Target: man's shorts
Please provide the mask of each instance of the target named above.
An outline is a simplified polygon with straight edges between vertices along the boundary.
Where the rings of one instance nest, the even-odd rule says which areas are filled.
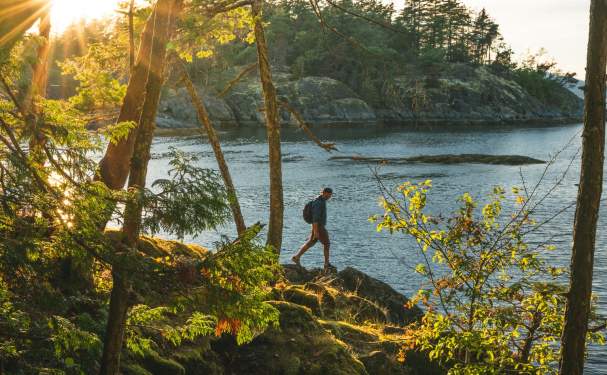
[[[325,227],[320,227],[318,232],[318,237],[314,237],[314,234],[313,229],[311,233],[308,241],[311,242],[312,245],[316,243],[317,241],[326,246],[330,245],[330,242],[328,232]]]

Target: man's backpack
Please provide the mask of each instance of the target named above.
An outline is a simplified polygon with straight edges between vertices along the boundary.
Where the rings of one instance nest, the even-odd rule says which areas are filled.
[[[303,211],[303,215],[304,221],[308,223],[308,224],[312,224],[313,221],[312,208],[314,201],[314,200],[307,202],[306,205],[304,207]]]

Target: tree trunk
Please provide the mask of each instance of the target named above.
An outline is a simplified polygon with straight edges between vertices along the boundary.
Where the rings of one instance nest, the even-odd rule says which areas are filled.
[[[275,251],[280,252],[282,241],[283,219],[284,210],[281,159],[280,127],[278,113],[278,107],[275,88],[273,84],[268,56],[268,50],[265,38],[261,15],[262,0],[254,0],[252,4],[252,11],[255,19],[254,30],[256,41],[260,78],[264,95],[264,105],[266,121],[269,152],[270,186],[270,215],[269,219],[267,243],[273,247]]]
[[[130,162],[130,169],[128,185],[129,189],[135,190],[138,194],[142,194],[146,184],[147,168],[150,157],[150,151],[154,133],[156,115],[164,78],[164,64],[153,65],[151,64],[142,114],[140,119],[133,153]],[[156,26],[156,34],[158,38],[154,42],[152,48],[151,61],[166,61],[166,45],[171,35],[171,27],[181,10],[183,0],[173,0],[173,4],[169,9],[168,17],[158,18]],[[126,239],[126,244],[131,248],[136,246],[140,231],[142,210],[141,199],[136,199],[128,202],[125,208],[123,232]]]
[[[38,95],[46,98],[46,93],[48,77],[48,62],[50,47],[50,35],[51,27],[50,8],[46,8],[45,12],[41,15],[40,19],[39,30],[40,42],[37,53],[37,59],[33,68],[32,87],[34,95]]]
[[[123,241],[128,249],[136,248],[141,227],[142,204],[141,195],[145,186],[148,162],[150,158],[150,150],[154,131],[156,114],[162,85],[164,77],[164,63],[166,59],[166,46],[170,36],[172,28],[181,10],[182,0],[172,0],[167,3],[168,7],[157,14],[153,27],[154,39],[151,48],[149,73],[141,116],[133,147],[134,152],[130,162],[129,186],[138,196],[126,204],[124,216],[123,235]],[[128,297],[130,288],[129,274],[116,265],[113,270],[113,284],[100,375],[116,375],[120,366],[120,356],[129,305]],[[164,62],[162,64],[153,64],[154,61]]]
[[[37,97],[46,97],[47,84],[48,80],[48,65],[50,46],[50,32],[51,28],[50,7],[47,7],[41,15],[39,23],[39,43],[36,60],[32,67],[32,80],[26,100],[25,107],[28,118],[26,120],[31,132],[29,143],[30,152],[39,164],[44,164],[44,152],[42,148],[46,142],[46,138],[41,129],[38,129],[40,113],[39,107],[37,107]]]
[[[127,314],[129,304],[128,301],[130,287],[128,281],[122,277],[123,271],[113,270],[113,285],[110,300],[110,305],[102,358],[99,375],[114,375],[119,373],[121,350],[125,331]]]
[[[163,30],[154,27],[154,23],[168,25],[168,23],[161,21],[166,19],[175,0],[158,0],[152,13],[146,22],[142,35],[137,56],[137,60],[131,74],[123,102],[117,122],[123,122],[132,121],[138,124],[142,113],[143,103],[146,95],[148,77],[151,70],[157,70],[166,63],[164,59],[159,61],[159,56],[152,53],[152,44],[158,42],[166,45],[167,40],[159,41],[159,35],[163,34]],[[132,155],[137,132],[137,128],[133,128],[125,139],[120,140],[117,144],[109,143],[104,156],[100,162],[98,179],[102,180],[109,188],[116,190],[122,189],[128,177],[130,160]]]
[[[225,185],[230,199],[230,206],[236,226],[238,235],[242,235],[245,231],[246,227],[237,197],[236,191],[226,162],[222,151],[220,142],[210,120],[206,109],[203,102],[198,95],[196,90],[190,78],[185,69],[181,65],[182,71],[182,79],[191,97],[193,104],[196,108],[199,121],[202,123],[207,134],[210,143],[212,147]]]
[[[607,0],[592,0],[590,10],[590,24],[587,57],[585,96],[583,144],[580,179],[574,225],[570,288],[568,294],[562,338],[560,375],[575,375],[583,373],[585,345],[590,308],[596,229],[602,190],[603,176],[605,129],[605,75],[607,62]]]
[[[135,52],[134,29],[134,0],[130,0],[128,16],[128,22],[129,44],[129,72],[132,73],[135,65]]]

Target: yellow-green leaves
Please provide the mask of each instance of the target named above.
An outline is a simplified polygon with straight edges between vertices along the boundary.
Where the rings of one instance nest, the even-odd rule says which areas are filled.
[[[480,206],[470,193],[463,193],[458,199],[459,207],[449,217],[427,213],[427,198],[432,181],[419,183],[405,182],[398,187],[399,196],[386,196],[380,202],[385,214],[373,218],[378,231],[400,232],[415,239],[417,253],[426,261],[415,266],[415,272],[425,278],[424,287],[411,300],[409,306],[418,303],[425,305],[426,312],[421,322],[410,327],[404,350],[416,349],[426,351],[430,357],[449,366],[449,374],[502,374],[514,370],[521,373],[540,374],[553,373],[558,357],[558,344],[563,322],[564,302],[563,288],[557,282],[564,269],[548,265],[541,252],[555,250],[554,245],[530,246],[526,241],[525,234],[536,226],[535,221],[529,217],[525,198],[517,187],[512,188],[514,198],[507,201],[505,189],[496,185],[488,196],[488,202]],[[604,341],[601,336],[591,338],[597,342]]]
[[[246,43],[250,43],[254,42],[253,27],[253,18],[249,7],[244,6],[225,12],[216,14],[210,18],[205,12],[195,11],[187,12],[181,23],[182,25],[182,33],[175,47],[180,57],[188,62],[192,62],[195,55],[198,59],[205,59],[213,57],[217,48],[236,40],[240,40]],[[191,6],[194,8],[198,5],[199,1],[194,1]]]

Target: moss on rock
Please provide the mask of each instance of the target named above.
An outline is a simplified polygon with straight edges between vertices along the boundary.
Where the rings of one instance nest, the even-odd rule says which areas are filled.
[[[126,375],[201,374],[219,375],[226,374],[297,374],[302,375],[331,374],[425,374],[427,369],[432,367],[425,355],[418,353],[407,354],[407,361],[399,364],[397,357],[404,341],[406,325],[419,318],[421,311],[417,308],[407,310],[404,306],[409,300],[385,284],[352,268],[348,268],[336,274],[326,275],[319,269],[307,270],[300,267],[284,266],[286,279],[275,285],[272,295],[275,300],[269,301],[280,313],[278,327],[271,327],[248,343],[238,346],[233,336],[205,337],[174,347],[169,344],[157,347],[142,358],[129,358],[122,369]],[[205,249],[155,238],[143,238],[138,249],[148,257],[169,257],[173,259],[182,258],[200,262],[208,253]],[[145,302],[153,306],[155,300],[163,297],[144,294]]]
[[[185,375],[185,368],[181,364],[174,360],[169,358],[164,357],[160,355],[155,351],[151,351],[143,358],[142,363],[143,367],[151,373],[155,375]]]
[[[309,308],[290,302],[273,300],[272,304],[280,311],[280,328],[271,328],[248,344],[235,348],[235,352],[230,353],[230,362],[228,371],[237,374],[343,374],[367,374],[363,364],[350,352],[349,347],[325,330],[313,315]]]

